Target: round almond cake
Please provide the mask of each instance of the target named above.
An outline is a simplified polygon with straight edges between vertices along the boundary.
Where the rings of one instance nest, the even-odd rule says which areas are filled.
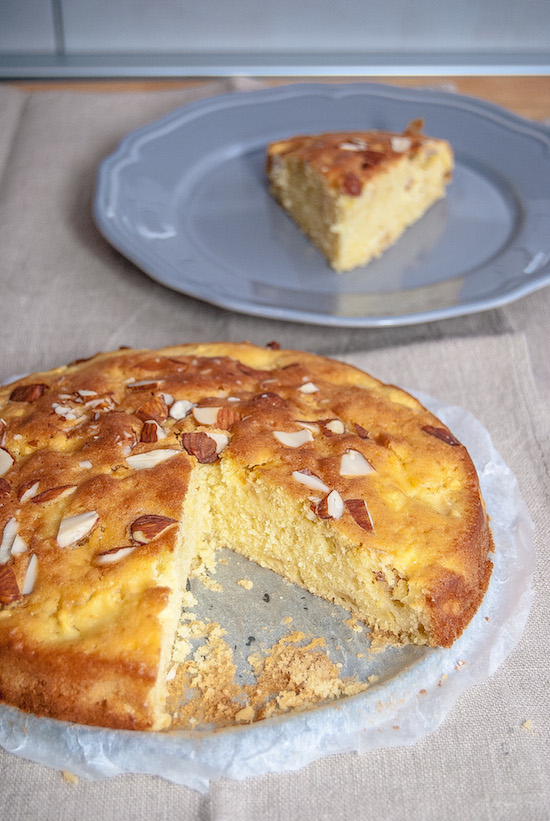
[[[170,726],[166,679],[187,580],[195,557],[208,548],[228,547],[328,601],[335,602],[366,623],[381,641],[449,647],[466,627],[482,601],[490,577],[492,541],[476,472],[467,450],[443,424],[410,395],[349,365],[305,352],[233,343],[209,343],[150,350],[122,349],[24,378],[0,389],[0,700],[23,710],[68,721],[119,728],[160,730]]]

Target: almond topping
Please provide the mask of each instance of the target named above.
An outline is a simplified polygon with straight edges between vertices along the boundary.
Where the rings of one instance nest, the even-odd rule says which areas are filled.
[[[37,555],[33,554],[29,561],[24,580],[22,590],[22,595],[29,595],[33,592],[37,577],[38,563]]]
[[[140,440],[141,442],[150,443],[154,443],[161,439],[166,438],[166,434],[160,425],[154,419],[150,419],[145,421],[141,431]]]
[[[214,462],[218,458],[217,442],[209,435],[204,432],[188,432],[183,435],[182,440],[182,444],[185,450],[191,455],[195,456],[200,463],[208,464]]]
[[[326,486],[322,480],[311,472],[308,468],[299,471],[295,471],[291,474],[295,480],[314,490],[326,493],[330,492],[330,488]]]
[[[4,475],[13,465],[15,460],[7,450],[3,448],[0,448],[0,476]]]
[[[9,399],[12,401],[23,402],[32,402],[41,397],[44,393],[48,386],[44,384],[35,383],[27,385],[19,386],[14,389],[10,395]]]
[[[167,448],[162,449],[157,449],[138,454],[134,454],[126,457],[127,464],[136,469],[146,469],[151,468],[179,453],[178,450]]]
[[[218,414],[221,409],[220,407],[193,407],[193,414],[197,422],[202,425],[215,425],[217,422]]]
[[[316,508],[316,512],[319,517],[325,519],[340,519],[344,511],[344,503],[340,494],[335,490],[333,490],[319,502]]]
[[[359,151],[367,149],[367,143],[363,140],[358,139],[354,141],[351,140],[340,143],[339,148],[342,150],[355,151]]]
[[[295,432],[273,431],[274,437],[284,445],[287,447],[296,448],[308,442],[313,441],[313,436],[310,430],[304,427],[302,430]]]
[[[319,391],[319,389],[313,382],[309,381],[299,387],[298,390],[303,393],[307,394],[311,394]]]
[[[92,462],[88,460],[83,460],[78,462],[79,467],[83,468],[84,469],[91,469],[92,467]]]
[[[232,408],[222,407],[219,411],[217,417],[217,426],[225,430],[227,430],[233,426],[237,421],[238,423],[240,417],[238,411]]]
[[[133,389],[138,390],[146,388],[152,388],[157,386],[160,380],[145,380],[140,380],[128,383],[127,386],[128,389]]]
[[[173,419],[178,420],[186,417],[190,413],[194,406],[194,404],[188,400],[181,399],[174,402],[170,409],[170,415]]]
[[[68,406],[53,402],[52,407],[55,413],[59,416],[63,418],[67,421],[76,421],[82,415],[80,410],[77,411],[72,409]]]
[[[408,150],[412,145],[411,141],[408,137],[398,136],[391,137],[391,142],[392,150],[396,153],[402,153]]]
[[[218,455],[223,451],[229,442],[229,438],[228,434],[221,432],[212,432],[206,435],[210,436],[215,441],[216,445],[216,451]]]
[[[97,565],[108,565],[119,561],[134,551],[136,546],[134,544],[130,546],[126,546],[110,549],[94,556],[93,563]]]
[[[114,403],[111,397],[106,396],[94,399],[90,399],[84,403],[85,407],[94,410],[98,411],[107,410],[112,410],[114,407]]]
[[[460,445],[460,442],[446,429],[428,425],[422,427],[422,430],[432,436],[439,439],[447,444],[454,446]]]
[[[300,427],[305,428],[317,435],[320,431],[319,425],[316,423],[305,421],[299,420],[295,420]]]
[[[76,485],[64,485],[48,489],[39,494],[32,497],[31,501],[35,504],[39,504],[45,502],[47,502],[67,496],[76,490]]]
[[[166,529],[177,523],[175,519],[164,516],[152,514],[146,514],[141,516],[132,523],[130,527],[131,534],[133,539],[141,544],[146,544],[159,535]]]
[[[168,408],[164,397],[160,396],[158,397],[154,397],[142,405],[136,412],[136,414],[141,421],[146,422],[152,419],[160,425],[168,418]]]
[[[25,502],[35,496],[38,490],[39,485],[39,481],[32,482],[32,481],[24,484],[25,485],[20,486],[17,493],[19,501]]]
[[[363,439],[369,439],[370,437],[368,432],[364,427],[357,423],[354,424],[355,431],[358,436]]]
[[[342,420],[338,419],[331,419],[324,423],[325,434],[327,430],[332,434],[343,434],[345,431],[345,426]]]
[[[11,549],[11,555],[20,555],[26,552],[28,548],[25,542],[19,534],[17,534],[14,539]]]
[[[362,184],[360,180],[354,172],[350,171],[345,174],[341,184],[341,188],[344,193],[350,196],[360,196],[362,189]]]
[[[13,571],[8,565],[3,565],[0,569],[0,604],[9,604],[20,598],[20,591]]]
[[[351,499],[345,501],[345,505],[356,523],[363,529],[369,532],[373,530],[373,524],[365,501],[361,499]]]
[[[75,544],[89,534],[99,519],[99,515],[94,511],[88,511],[62,519],[58,530],[57,539],[58,546],[62,548]]]
[[[0,564],[5,564],[9,559],[14,541],[18,530],[18,523],[14,516],[5,523],[2,538],[0,545]]]
[[[360,452],[349,449],[343,455],[341,461],[340,474],[344,476],[350,476],[367,475],[373,472],[374,470],[372,466],[364,456]]]

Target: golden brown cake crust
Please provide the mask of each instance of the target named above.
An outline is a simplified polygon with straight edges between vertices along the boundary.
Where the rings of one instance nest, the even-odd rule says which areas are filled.
[[[490,575],[491,538],[476,472],[467,451],[441,422],[405,392],[340,362],[299,351],[232,343],[210,343],[151,350],[119,350],[20,380],[0,390],[0,699],[23,709],[71,721],[133,729],[158,727],[161,720],[154,689],[161,670],[162,647],[166,640],[164,614],[172,592],[182,582],[176,565],[178,522],[194,466],[227,460],[298,501],[316,521],[350,546],[350,555],[360,568],[362,552],[392,567],[396,586],[407,584],[409,602],[424,614],[429,644],[449,646],[466,626],[482,600]],[[345,506],[340,519],[327,514],[327,492],[336,491]],[[350,453],[370,470],[350,476],[341,467]],[[315,477],[326,490],[312,490],[303,477]],[[292,436],[282,442],[274,433]]]
[[[365,183],[407,155],[413,157],[424,147],[445,145],[451,153],[448,141],[434,139],[421,134],[422,120],[412,122],[402,133],[378,130],[329,132],[313,135],[296,135],[284,140],[274,141],[267,146],[266,171],[269,177],[274,164],[282,157],[291,157],[298,162],[309,165],[323,176],[329,189],[352,197],[359,196]]]

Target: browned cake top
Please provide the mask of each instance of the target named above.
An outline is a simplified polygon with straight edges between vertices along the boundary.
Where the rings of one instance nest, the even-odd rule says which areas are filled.
[[[402,133],[375,130],[367,131],[348,131],[325,133],[314,135],[299,135],[283,140],[271,143],[267,150],[267,173],[279,157],[290,158],[297,162],[308,164],[324,176],[331,189],[352,196],[358,196],[361,192],[363,184],[387,166],[398,161],[405,155],[414,156],[422,146],[433,145],[443,142],[421,135],[422,120],[412,122]]]
[[[307,504],[308,513],[331,525],[358,550],[378,551],[432,603],[436,638],[447,644],[461,631],[477,607],[487,582],[490,537],[475,470],[465,449],[438,420],[409,395],[350,366],[310,354],[242,344],[216,343],[155,350],[122,350],[28,377],[0,390],[0,642],[73,643],[92,652],[107,652],[102,642],[107,634],[112,646],[125,647],[138,663],[147,664],[146,638],[137,642],[133,632],[144,599],[158,612],[164,605],[167,593],[160,582],[163,559],[173,551],[176,528],[192,465],[230,459]],[[112,633],[115,616],[121,628]]]

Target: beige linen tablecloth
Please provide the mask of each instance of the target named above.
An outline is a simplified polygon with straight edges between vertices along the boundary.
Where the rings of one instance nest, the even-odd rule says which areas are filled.
[[[550,345],[550,288],[498,310],[408,328],[344,329],[307,326],[234,314],[173,292],[154,282],[110,247],[93,226],[91,211],[97,165],[130,132],[205,92],[174,91],[153,93],[22,92],[6,85],[0,88],[0,378],[50,367],[122,345],[154,347],[182,342],[217,339],[248,340],[261,345],[275,338],[285,347],[306,348],[326,355],[351,357],[381,379],[425,392],[471,411],[489,431],[499,452],[517,476],[534,522],[538,563],[534,581],[535,599],[522,641],[490,680],[469,690],[459,700],[442,726],[414,746],[328,756],[296,772],[259,776],[243,782],[215,781],[206,796],[145,774],[70,783],[59,772],[0,751],[0,817],[14,819],[189,819],[394,819],[544,819],[550,817],[549,711],[550,625],[548,616],[549,584]],[[247,80],[212,83],[205,91],[213,94],[252,86]]]

